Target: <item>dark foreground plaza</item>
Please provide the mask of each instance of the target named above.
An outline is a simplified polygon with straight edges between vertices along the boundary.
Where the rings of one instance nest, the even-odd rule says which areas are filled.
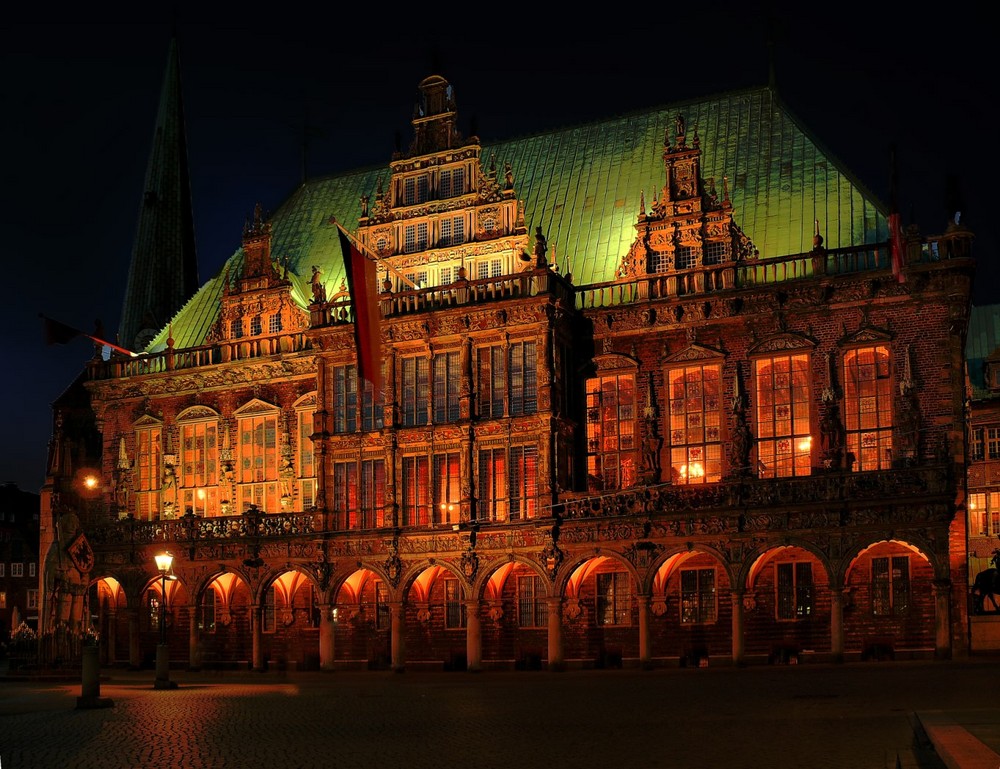
[[[275,767],[477,767],[636,767],[731,768],[794,767],[850,769],[939,768],[947,766],[920,728],[921,719],[957,726],[938,730],[954,743],[973,738],[987,751],[1000,751],[1000,708],[997,704],[999,661],[907,662],[732,668],[574,671],[563,673],[280,673],[172,673],[177,690],[153,690],[153,673],[113,671],[102,679],[101,695],[114,701],[107,709],[78,709],[79,683],[7,680],[0,683],[0,765],[5,769],[116,769],[143,767],[271,769]],[[972,756],[957,766],[980,767]]]

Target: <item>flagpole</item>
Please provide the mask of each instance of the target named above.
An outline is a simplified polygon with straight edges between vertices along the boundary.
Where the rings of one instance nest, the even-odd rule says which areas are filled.
[[[331,217],[331,220],[365,258],[376,263],[377,266],[384,266],[386,270],[392,273],[407,285],[414,289],[419,289],[420,287],[407,277],[400,272],[387,262],[370,253],[367,247],[358,240],[337,221],[335,217]]]
[[[75,327],[70,326],[47,316],[39,312],[39,317],[58,328],[73,332],[74,335],[88,338],[98,344],[104,345],[131,357],[137,357],[137,353],[126,349],[92,334],[87,333]],[[72,336],[64,339],[58,339],[55,343],[65,343],[73,338]],[[49,340],[49,344],[54,343]],[[50,328],[47,324],[46,328]]]

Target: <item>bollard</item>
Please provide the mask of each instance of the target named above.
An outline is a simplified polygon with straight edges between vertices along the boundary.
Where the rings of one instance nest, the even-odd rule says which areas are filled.
[[[81,695],[77,700],[77,709],[94,708],[104,708],[113,706],[113,702],[110,698],[100,697],[100,680],[99,649],[98,645],[84,645],[82,652],[82,682]]]

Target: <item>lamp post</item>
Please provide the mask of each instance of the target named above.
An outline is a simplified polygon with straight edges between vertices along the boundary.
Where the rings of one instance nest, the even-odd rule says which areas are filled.
[[[172,682],[169,677],[169,652],[166,635],[166,619],[165,615],[167,598],[166,585],[168,579],[174,579],[171,569],[172,568],[173,554],[166,552],[153,557],[161,577],[161,600],[159,610],[159,640],[156,653],[156,677],[154,683],[154,689],[172,689],[177,688],[176,682]]]

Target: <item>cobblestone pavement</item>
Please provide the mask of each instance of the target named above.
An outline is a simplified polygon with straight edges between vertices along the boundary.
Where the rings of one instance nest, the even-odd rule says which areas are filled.
[[[979,727],[979,738],[1000,749],[999,707],[995,707],[1000,661],[978,662],[906,662],[776,667],[499,673],[356,672],[316,673],[170,673],[180,685],[177,690],[153,690],[153,672],[105,671],[100,693],[115,703],[107,709],[76,709],[80,684],[0,681],[0,769],[69,769],[267,767],[472,767],[476,769],[542,767],[725,768],[796,767],[851,769],[896,769],[939,769],[942,765],[915,733],[916,711],[944,711]]]

